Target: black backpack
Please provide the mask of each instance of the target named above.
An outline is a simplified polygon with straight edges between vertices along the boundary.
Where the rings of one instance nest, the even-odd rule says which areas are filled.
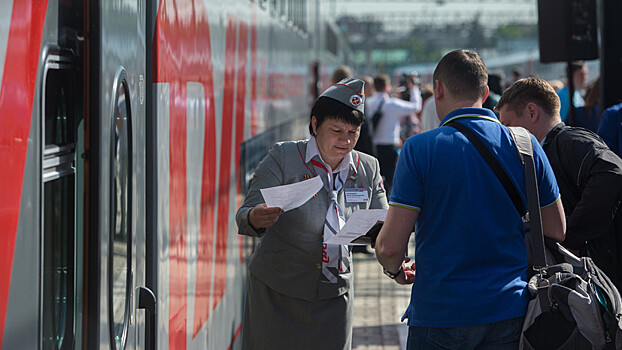
[[[380,102],[378,107],[372,117],[372,122],[373,130],[375,131],[377,128],[377,126],[383,115],[382,110],[383,105],[385,101],[383,98]]]

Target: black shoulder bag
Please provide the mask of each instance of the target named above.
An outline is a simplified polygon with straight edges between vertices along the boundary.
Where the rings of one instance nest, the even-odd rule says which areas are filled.
[[[384,99],[381,99],[379,103],[379,105],[372,117],[372,124],[374,133],[377,127],[377,126],[383,115],[382,108],[385,101]]]

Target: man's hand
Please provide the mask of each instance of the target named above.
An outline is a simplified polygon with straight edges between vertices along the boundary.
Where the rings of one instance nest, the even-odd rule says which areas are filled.
[[[396,283],[403,285],[410,284],[414,283],[415,273],[415,267],[414,263],[413,263],[409,265],[406,264],[412,260],[408,257],[406,257],[403,262],[402,264],[403,268],[403,272],[398,275],[395,279]]]

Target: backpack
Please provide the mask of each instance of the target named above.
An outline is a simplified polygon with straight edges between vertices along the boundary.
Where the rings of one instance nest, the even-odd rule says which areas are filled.
[[[540,349],[622,349],[622,300],[618,291],[613,283],[594,263],[590,257],[578,258],[557,243],[557,252],[551,256],[563,256],[563,261],[551,265],[547,260],[547,254],[542,232],[538,194],[531,137],[528,131],[522,128],[511,127],[510,132],[514,140],[519,155],[525,167],[527,194],[530,217],[531,241],[533,249],[533,276],[529,279],[528,288],[532,298],[529,302],[520,339],[519,349],[533,350]]]

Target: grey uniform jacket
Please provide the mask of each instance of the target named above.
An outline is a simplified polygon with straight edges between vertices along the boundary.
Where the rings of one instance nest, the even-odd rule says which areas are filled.
[[[322,188],[318,194],[300,207],[283,213],[277,223],[265,230],[254,230],[248,221],[248,214],[253,207],[264,202],[260,189],[299,182],[318,174],[318,169],[304,162],[308,140],[302,141],[277,143],[259,164],[250,182],[248,194],[242,206],[235,215],[240,234],[262,238],[249,263],[249,269],[254,275],[275,291],[293,297],[311,301],[337,297],[345,293],[350,289],[352,282],[351,273],[342,274],[337,283],[320,283],[323,243],[323,227],[330,200],[326,189]],[[379,163],[375,158],[363,153],[352,151],[352,155],[354,166],[351,166],[348,179],[338,194],[338,201],[347,220],[353,211],[358,209],[381,208],[388,208],[386,195],[379,170]],[[364,188],[368,190],[369,200],[365,203],[348,203],[345,198],[344,188]]]

